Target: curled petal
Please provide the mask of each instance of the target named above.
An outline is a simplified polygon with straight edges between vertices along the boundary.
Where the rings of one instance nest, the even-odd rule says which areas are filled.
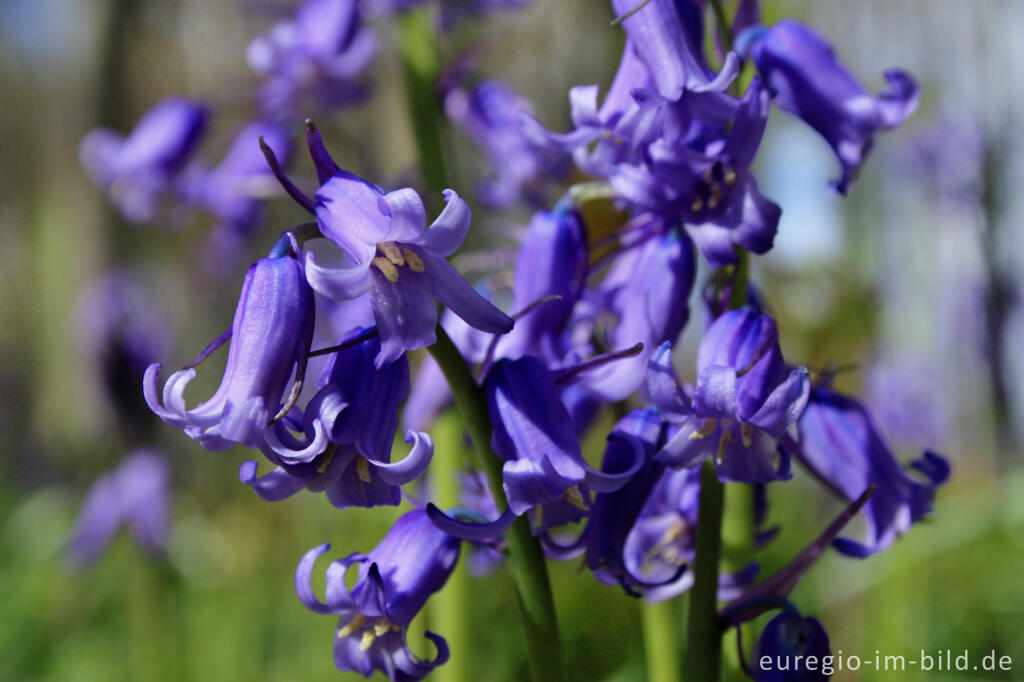
[[[295,587],[299,600],[309,609],[317,613],[326,614],[333,613],[328,605],[320,601],[313,591],[311,585],[312,572],[316,560],[331,547],[326,543],[307,552],[300,561],[295,571]]]
[[[586,532],[582,533],[574,540],[566,545],[558,542],[552,538],[549,530],[544,530],[539,536],[546,556],[557,560],[564,561],[572,559],[578,556],[586,550]]]
[[[405,242],[414,241],[422,234],[426,221],[426,213],[421,198],[417,192],[410,188],[403,188],[384,195],[378,198],[378,206],[382,213],[390,218],[389,228],[386,234],[382,236],[381,241],[394,241]]]
[[[282,500],[292,496],[304,488],[303,483],[301,479],[290,476],[283,468],[279,467],[262,477],[257,477],[258,465],[256,461],[249,460],[242,463],[239,470],[239,478],[241,482],[251,487],[262,500],[272,502]]]
[[[235,443],[243,444],[251,448],[256,448],[263,434],[267,429],[266,425],[270,415],[262,396],[253,396],[240,405],[226,404],[219,426],[215,427],[216,435]]]
[[[643,443],[636,437],[622,431],[613,431],[608,437],[608,447],[628,451],[628,456],[632,457],[629,466],[623,471],[616,473],[605,472],[594,469],[585,463],[587,474],[585,482],[589,488],[598,493],[608,493],[616,491],[626,485],[643,465],[646,459]]]
[[[433,661],[428,662],[420,659],[410,650],[408,646],[403,646],[392,652],[392,658],[395,670],[402,673],[403,677],[398,677],[394,679],[416,680],[424,678],[437,667],[445,663],[449,657],[449,648],[444,638],[430,631],[425,631],[424,636],[432,641],[437,650],[437,654]]]
[[[184,416],[184,409],[180,412],[169,410],[164,407],[168,394],[167,390],[170,380],[165,385],[163,403],[157,395],[157,385],[159,380],[160,364],[155,363],[146,368],[143,381],[143,391],[145,400],[150,409],[158,416],[166,422],[178,428],[182,428],[187,425]],[[173,374],[172,379],[179,374],[192,373],[186,380],[185,383],[196,375],[194,370],[187,370]],[[183,384],[180,393],[185,389]],[[183,396],[180,402],[183,406]]]
[[[599,116],[597,103],[599,86],[595,85],[577,86],[570,89],[569,93],[572,121],[577,128],[592,127],[601,127],[601,121]]]
[[[335,300],[346,300],[356,298],[362,295],[369,289],[371,282],[369,267],[370,261],[348,268],[323,268],[316,263],[314,254],[310,252],[306,256],[306,278],[312,288],[322,295]]]
[[[432,458],[434,446],[429,434],[409,430],[405,436],[406,443],[413,442],[413,446],[409,454],[399,462],[386,463],[370,460],[382,479],[389,484],[399,486],[404,485],[418,478],[424,473]]]
[[[358,553],[354,553],[342,559],[332,562],[328,567],[326,573],[326,581],[327,585],[325,594],[327,606],[334,612],[338,612],[344,609],[353,609],[354,605],[345,580],[345,574],[350,566],[355,563],[362,563],[368,560],[366,556]]]
[[[269,448],[283,460],[287,463],[302,463],[311,461],[325,450],[327,443],[327,432],[322,423],[319,419],[314,419],[312,423],[313,435],[308,444],[296,438],[279,422],[264,432],[264,440]],[[281,440],[290,441],[286,443]]]
[[[520,112],[519,117],[519,123],[524,136],[533,143],[540,147],[557,151],[570,152],[581,148],[596,139],[600,134],[600,129],[591,127],[581,128],[565,134],[554,133],[548,130],[534,117],[526,112]]]
[[[514,320],[500,310],[476,291],[448,262],[443,259],[421,251],[421,256],[425,264],[426,281],[431,291],[438,300],[471,326],[482,331],[490,333],[507,333],[514,327]]]
[[[806,368],[800,367],[792,371],[786,381],[775,388],[764,403],[753,416],[745,421],[764,430],[775,438],[780,438],[790,426],[797,421],[807,405],[810,393],[810,378]]]
[[[555,501],[569,488],[579,482],[564,478],[556,469],[547,455],[543,455],[537,461],[526,458],[506,461],[503,466],[503,488],[511,509],[516,515],[520,515],[537,505]]]
[[[426,231],[414,241],[429,254],[444,258],[452,255],[461,245],[465,239],[469,229],[471,220],[471,212],[468,205],[454,190],[445,189],[443,194],[446,202],[445,208]]]
[[[679,387],[671,362],[672,345],[670,341],[665,341],[654,352],[648,363],[647,380],[647,388],[651,403],[661,411],[668,418],[691,414],[692,411]]]
[[[430,502],[426,509],[427,516],[437,529],[450,536],[464,540],[476,542],[480,542],[501,536],[509,529],[518,516],[508,507],[497,520],[485,523],[477,523],[456,519],[446,514]]]
[[[698,438],[698,429],[700,420],[695,417],[691,417],[684,422],[676,433],[655,456],[656,460],[675,468],[691,468],[696,466],[709,454],[714,446],[707,443],[707,438]]]

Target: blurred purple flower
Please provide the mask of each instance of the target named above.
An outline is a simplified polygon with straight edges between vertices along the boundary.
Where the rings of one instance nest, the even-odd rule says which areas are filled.
[[[162,454],[152,449],[140,449],[126,456],[117,469],[102,476],[94,482],[84,502],[67,547],[68,557],[74,565],[81,567],[95,560],[113,538],[119,527],[123,524],[129,527],[135,540],[141,549],[150,554],[162,553],[166,547],[169,529],[168,517],[170,477],[169,468]]]
[[[178,191],[176,184],[179,174],[198,146],[205,128],[208,111],[198,103],[178,97],[170,97],[159,102],[141,117],[130,134],[125,136],[106,128],[94,129],[83,138],[79,151],[80,161],[95,184],[106,193],[123,217],[130,222],[146,222],[157,218],[164,204],[174,198]]]
[[[812,617],[803,618],[795,609],[784,611],[775,616],[766,624],[759,637],[753,653],[752,668],[754,682],[815,682],[827,680],[832,676],[822,671],[832,667],[823,663],[832,658],[828,634],[819,621]],[[769,659],[771,663],[763,668],[760,664],[762,657]]]
[[[296,591],[301,602],[312,611],[323,614],[337,614],[339,618],[333,649],[335,666],[342,671],[354,671],[368,678],[378,669],[394,681],[420,680],[448,659],[448,646],[443,638],[431,632],[425,633],[438,650],[433,662],[422,661],[408,648],[407,637],[408,625],[422,609],[429,597],[443,587],[454,569],[459,557],[460,541],[436,529],[423,510],[415,509],[399,518],[383,540],[367,555],[356,553],[331,563],[326,572],[326,600],[322,603],[314,593],[310,584],[315,560],[330,548],[327,544],[313,549],[304,556],[296,569],[295,580]],[[345,574],[352,565],[358,565],[358,576],[351,590],[346,583]]]

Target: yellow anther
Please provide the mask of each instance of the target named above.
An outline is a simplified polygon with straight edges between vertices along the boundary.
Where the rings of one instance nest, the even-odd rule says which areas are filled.
[[[366,630],[363,634],[359,644],[359,648],[364,652],[368,650],[372,645],[376,638],[373,630]]]
[[[589,509],[585,502],[581,492],[578,487],[574,485],[565,491],[565,497],[570,504],[582,510],[586,511]]]
[[[395,242],[382,242],[377,244],[378,250],[392,263],[396,266],[400,266],[405,264],[405,261],[403,257],[403,250]]]
[[[542,521],[543,509],[543,505],[538,505],[533,508],[533,524],[538,527],[541,526]]]
[[[337,451],[336,449],[330,449],[321,463],[317,468],[318,473],[325,473],[333,461]]]
[[[361,628],[366,618],[361,614],[357,613],[349,623],[337,631],[337,637],[342,638],[347,637],[357,630]]]
[[[663,534],[656,545],[648,552],[648,559],[660,555],[664,556],[665,550],[672,545],[675,541],[684,537],[688,527],[686,521],[680,518],[672,522]]]
[[[723,429],[716,454],[716,464],[722,464],[725,450],[729,442],[734,440],[734,437],[730,431]]]
[[[425,268],[423,261],[416,253],[406,248],[401,248],[401,253],[409,268],[415,272],[424,272]]]
[[[751,424],[745,423],[741,423],[741,428],[742,442],[744,447],[751,447],[752,443],[752,438],[754,434],[754,428]]]
[[[708,208],[713,211],[719,203],[721,195],[721,185],[716,183],[712,187],[711,195],[708,200]]]
[[[371,479],[369,468],[369,461],[364,457],[358,455],[356,466],[357,474],[359,479],[364,482],[369,483]]]
[[[731,187],[736,184],[737,179],[737,175],[733,167],[727,167],[724,172],[723,179],[726,185]]]
[[[373,628],[376,636],[382,636],[395,627],[387,618],[382,617],[375,622]]]
[[[699,199],[695,199],[691,204],[690,208],[691,212],[696,213],[700,212],[703,208],[703,202]]]
[[[689,439],[699,439],[707,437],[714,431],[717,426],[717,421],[713,418],[706,418],[697,431],[689,435]]]
[[[662,559],[667,563],[676,565],[680,565],[684,562],[677,548],[673,546],[667,546],[661,553]]]
[[[398,270],[392,262],[383,257],[375,257],[371,262],[378,268],[388,281],[392,282],[396,282],[398,278]]]

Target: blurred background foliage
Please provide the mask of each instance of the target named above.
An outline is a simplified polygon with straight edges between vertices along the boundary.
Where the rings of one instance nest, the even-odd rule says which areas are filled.
[[[303,219],[288,201],[274,201],[264,226],[237,257],[210,263],[209,219],[195,216],[172,230],[125,227],[88,182],[76,159],[82,134],[99,123],[125,131],[154,102],[173,92],[207,101],[220,112],[212,132],[222,145],[248,112],[256,81],[244,62],[245,44],[274,20],[268,3],[240,0],[4,0],[0,6],[0,160],[0,396],[0,680],[76,681],[345,679],[330,662],[334,620],[305,611],[293,594],[292,575],[299,556],[326,540],[342,552],[373,547],[397,513],[391,509],[335,511],[313,494],[267,505],[236,481],[242,451],[208,454],[172,428],[159,428],[159,445],[171,456],[174,484],[172,539],[166,559],[147,560],[123,534],[93,566],[74,572],[63,559],[64,546],[88,484],[137,444],[121,436],[78,337],[75,304],[88,282],[112,266],[128,266],[141,278],[167,323],[172,366],[190,358],[230,320],[243,270],[284,229]],[[869,395],[886,431],[886,412],[903,409],[932,415],[931,443],[885,431],[904,458],[932,446],[952,458],[954,477],[938,496],[935,515],[883,554],[858,563],[829,553],[798,589],[793,600],[828,627],[834,650],[865,657],[944,649],[1011,655],[1015,668],[984,679],[1024,679],[1024,476],[1020,445],[1024,432],[1024,318],[1020,297],[1024,260],[1022,177],[1024,170],[1023,2],[941,0],[766,2],[765,21],[795,15],[829,36],[846,65],[876,89],[883,69],[898,64],[921,78],[922,108],[907,127],[881,138],[860,182],[845,200],[825,187],[835,170],[829,149],[813,132],[775,113],[759,163],[763,190],[785,208],[776,249],[755,263],[755,276],[780,324],[786,357],[816,368],[856,364],[837,380],[843,389],[872,393],[871,372],[909,367],[920,385],[902,382]],[[500,13],[444,39],[445,57],[475,45],[483,73],[508,80],[531,100],[540,119],[565,128],[571,85],[610,82],[622,40],[607,4],[590,0],[537,0],[525,10]],[[569,564],[550,565],[573,680],[637,680],[645,676],[638,603]],[[373,67],[375,93],[367,103],[320,123],[330,146],[351,170],[382,180],[411,176],[415,160],[391,25],[379,23],[385,44]],[[525,650],[508,577],[500,572],[472,583],[472,651],[463,652],[475,680],[524,679]],[[762,557],[764,575],[781,566],[840,506],[798,471],[793,481],[770,487],[771,520],[783,529]],[[453,132],[446,141],[459,190],[467,193],[483,163],[467,141]],[[487,242],[486,227],[527,221],[526,212],[491,213],[476,211],[475,248]],[[685,331],[681,346],[693,357],[700,319]],[[918,673],[922,679],[952,679],[957,673]],[[837,679],[871,679],[864,670]]]

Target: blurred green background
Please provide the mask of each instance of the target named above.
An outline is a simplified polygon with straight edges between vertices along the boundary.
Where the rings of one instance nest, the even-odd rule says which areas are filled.
[[[141,276],[173,333],[170,366],[192,358],[229,320],[244,269],[283,229],[303,220],[287,201],[274,202],[269,219],[226,277],[200,264],[210,222],[201,216],[175,230],[123,226],[89,183],[76,159],[82,134],[100,123],[125,130],[154,102],[174,92],[208,101],[221,112],[212,130],[223,142],[250,111],[248,97],[257,82],[244,63],[244,45],[272,23],[263,4],[238,0],[2,0],[0,9],[0,283],[0,463],[0,680],[66,681],[359,679],[336,672],[330,656],[335,619],[306,612],[294,595],[291,576],[300,555],[327,540],[341,553],[372,548],[397,514],[394,510],[336,510],[309,493],[275,504],[261,503],[236,477],[244,452],[206,453],[171,427],[160,427],[158,444],[170,456],[174,482],[172,541],[165,559],[147,560],[124,534],[87,570],[71,571],[62,555],[87,486],[135,446],[120,437],[79,339],[74,308],[85,285],[113,265],[129,265]],[[834,650],[866,657],[952,649],[1012,656],[1013,671],[990,673],[838,673],[836,679],[1024,679],[1024,469],[1021,465],[1024,405],[1024,325],[1019,288],[1024,267],[1024,201],[1017,190],[1024,178],[1023,3],[943,0],[767,2],[766,20],[796,15],[832,39],[841,58],[873,90],[880,86],[882,69],[898,65],[920,77],[923,106],[908,126],[880,137],[860,182],[844,200],[825,187],[836,170],[830,151],[812,132],[774,112],[758,168],[763,190],[785,208],[776,250],[755,264],[754,276],[779,320],[786,357],[813,367],[854,363],[860,368],[839,377],[844,390],[867,388],[871,369],[906,364],[927,380],[916,396],[874,396],[933,416],[935,442],[915,443],[885,432],[903,459],[930,445],[952,458],[954,476],[937,498],[935,514],[881,555],[857,562],[829,553],[798,588],[793,601],[828,627]],[[525,10],[499,13],[447,40],[446,55],[475,41],[485,74],[507,79],[532,101],[540,119],[561,130],[568,125],[566,91],[575,84],[610,83],[622,38],[605,1],[537,0]],[[567,564],[550,563],[572,680],[639,680],[645,677],[639,603]],[[368,103],[322,123],[329,145],[357,171],[388,179],[412,173],[415,157],[394,50],[394,30],[382,20],[383,47],[373,69],[377,92]],[[477,680],[525,679],[525,650],[509,578],[500,572],[472,583],[472,647],[459,652]],[[810,540],[841,506],[798,470],[793,481],[770,488],[771,520],[783,529],[761,558],[767,576]],[[461,192],[483,165],[466,140],[453,134],[448,142]],[[480,210],[476,223],[525,222],[524,212],[492,215]],[[685,331],[682,345],[691,356],[699,338],[699,319]],[[199,382],[212,389],[213,368]]]

